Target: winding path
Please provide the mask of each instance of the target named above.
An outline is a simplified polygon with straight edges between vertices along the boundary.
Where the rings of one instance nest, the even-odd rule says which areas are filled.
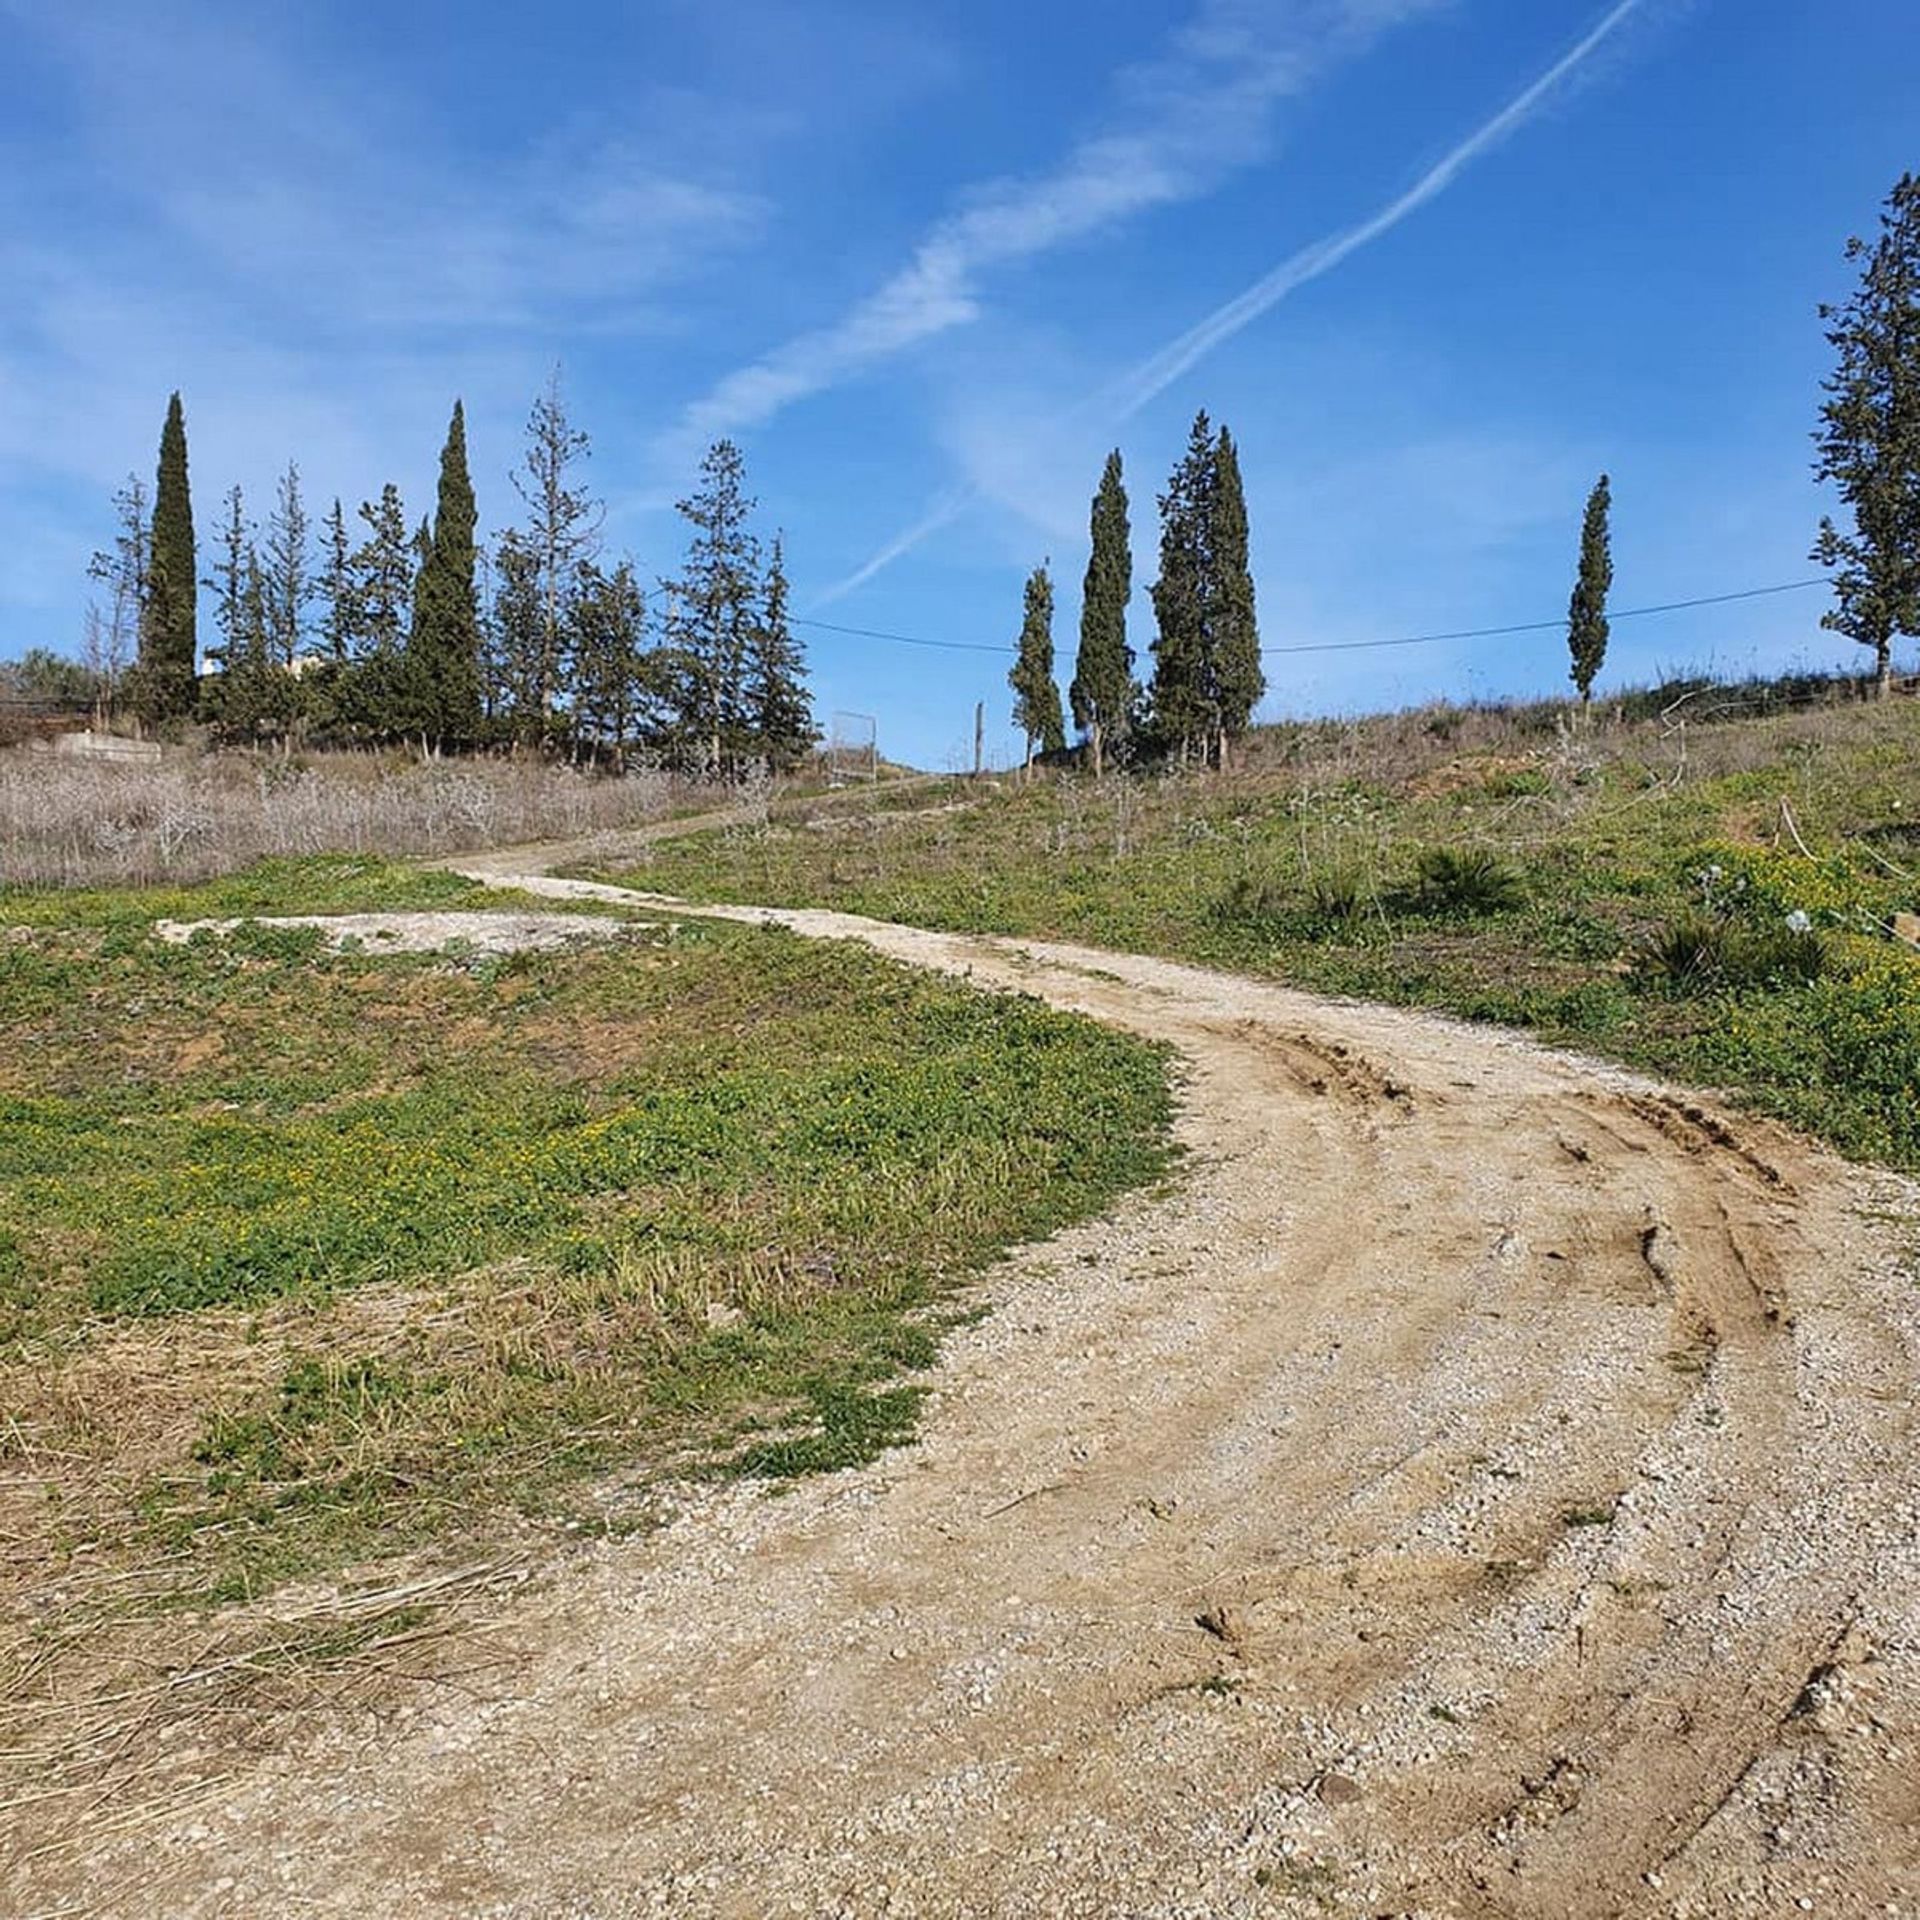
[[[526,1662],[363,1742],[263,1762],[197,1828],[94,1860],[90,1911],[145,1914],[1085,1916],[1874,1914],[1920,1912],[1920,1299],[1885,1213],[1911,1203],[1900,1184],[1648,1082],[1489,1030],[1317,998],[1161,961],[1030,942],[941,935],[820,912],[699,909],[867,943],[902,960],[1025,991],[1175,1046],[1186,1061],[1180,1185],[1027,1252],[988,1279],[994,1313],[949,1342],[921,1439],[874,1465],[771,1497],[747,1488],[701,1494],[660,1534],[583,1551],[575,1574],[528,1601]],[[535,894],[628,894],[549,878],[508,855],[461,868]]]

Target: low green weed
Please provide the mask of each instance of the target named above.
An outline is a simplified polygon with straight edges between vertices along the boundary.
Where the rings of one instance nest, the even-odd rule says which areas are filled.
[[[773,1477],[854,1463],[910,1432],[947,1287],[1006,1247],[1094,1211],[1167,1171],[1171,1094],[1161,1052],[1028,998],[984,995],[843,945],[759,929],[688,925],[670,941],[584,946],[503,965],[446,955],[334,954],[295,930],[256,928],[176,947],[148,938],[135,914],[0,942],[0,1390],[58,1458],[91,1461],[92,1536],[167,1554],[193,1592],[222,1597],[509,1508],[564,1509],[582,1476],[666,1458]],[[152,1350],[205,1358],[209,1371],[180,1376],[190,1420],[163,1395],[115,1399],[113,1354]]]

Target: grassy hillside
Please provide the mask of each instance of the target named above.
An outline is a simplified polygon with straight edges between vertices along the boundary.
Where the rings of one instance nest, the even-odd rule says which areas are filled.
[[[1920,904],[1920,706],[1907,700],[1771,711],[1777,688],[1740,707],[1708,696],[1586,726],[1562,707],[1507,712],[1436,709],[1353,723],[1303,723],[1256,734],[1233,775],[1156,775],[1096,784],[1080,774],[975,789],[962,780],[914,793],[915,811],[809,818],[658,846],[643,867],[606,877],[695,898],[822,904],[933,926],[1062,937],[1195,959],[1313,987],[1508,1023],[1694,1081],[1719,1084],[1861,1156],[1920,1167],[1920,959],[1887,935],[1892,914]]]

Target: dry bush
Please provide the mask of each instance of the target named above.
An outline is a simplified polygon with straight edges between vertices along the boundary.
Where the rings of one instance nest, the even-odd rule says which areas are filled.
[[[0,751],[0,883],[20,885],[116,885],[199,880],[269,856],[341,852],[427,856],[619,829],[664,816],[679,796],[668,774],[641,771],[617,778],[549,764],[482,760],[419,762],[372,754],[317,754],[290,761],[235,754],[178,757],[147,765],[69,761],[39,753]]]

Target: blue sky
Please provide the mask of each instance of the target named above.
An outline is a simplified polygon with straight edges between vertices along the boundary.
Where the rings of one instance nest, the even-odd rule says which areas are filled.
[[[526,410],[556,360],[609,510],[608,540],[650,575],[671,571],[681,542],[672,506],[713,434],[741,441],[766,528],[785,528],[798,612],[823,622],[992,646],[1011,641],[1027,569],[1052,559],[1062,683],[1071,670],[1089,498],[1108,446],[1123,448],[1135,515],[1134,645],[1149,645],[1155,495],[1200,405],[1232,425],[1246,470],[1263,641],[1277,649],[1549,619],[1564,611],[1587,487],[1613,474],[1617,608],[1802,579],[1818,513],[1808,437],[1828,356],[1815,308],[1849,290],[1844,238],[1867,230],[1912,150],[1920,38],[1912,0],[1381,0],[790,0],[578,0],[555,25],[490,0],[266,9],[226,0],[0,4],[0,655],[78,645],[87,553],[109,537],[111,489],[152,462],[168,390],[183,390],[201,538],[236,480],[259,508],[291,456],[313,501],[369,499],[389,477],[424,508],[452,397],[465,397],[483,530],[507,526]],[[937,767],[970,753],[973,701],[986,698],[995,750],[1011,754],[1003,658],[874,642],[805,627],[819,706],[878,713],[883,749]],[[1552,633],[1359,652],[1273,655],[1267,716],[1564,687],[1564,639]],[[1618,625],[1604,681],[1644,680],[1672,668],[1859,663],[1808,592]]]

